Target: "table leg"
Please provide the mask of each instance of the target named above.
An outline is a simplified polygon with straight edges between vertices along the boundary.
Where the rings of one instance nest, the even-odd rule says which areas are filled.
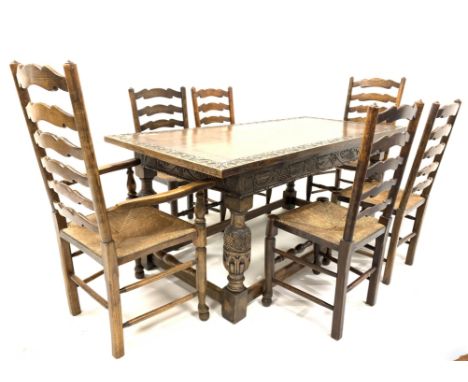
[[[287,182],[287,187],[283,193],[283,208],[290,210],[291,209],[295,208],[295,204],[296,194],[295,187],[294,189],[295,183],[293,182]]]
[[[251,232],[249,228],[245,223],[245,216],[247,212],[253,205],[253,196],[249,196],[245,198],[237,198],[225,195],[225,204],[231,213],[230,223],[226,228],[224,232],[223,261],[225,267],[229,273],[227,286],[223,290],[222,316],[235,324],[246,316],[246,312],[248,301],[248,291],[244,284],[244,273],[247,269],[250,263],[251,241]]]
[[[137,196],[143,196],[152,195],[156,193],[153,188],[153,180],[157,173],[157,171],[143,167],[144,166],[140,166],[136,168],[136,175],[140,178],[141,184],[141,189]],[[140,264],[137,264],[136,267],[141,266],[147,270],[151,270],[156,268],[151,255],[142,257]],[[144,274],[142,270],[139,273],[136,268],[136,278],[144,278]]]

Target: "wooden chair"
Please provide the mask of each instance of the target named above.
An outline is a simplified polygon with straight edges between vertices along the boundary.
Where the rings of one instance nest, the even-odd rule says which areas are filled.
[[[365,115],[370,104],[374,104],[378,105],[381,112],[386,110],[391,107],[400,105],[406,81],[404,77],[398,82],[391,80],[386,80],[378,78],[366,79],[356,81],[350,76],[343,120],[361,122],[365,121]],[[349,184],[353,182],[342,177],[342,170],[352,171],[356,171],[357,165],[357,161],[351,161],[334,170],[324,172],[315,176],[335,173],[334,185],[332,186],[318,183],[314,183],[313,176],[307,177],[306,196],[307,201],[310,201],[311,195],[317,193],[340,190],[342,183]],[[372,87],[372,92],[364,92],[360,89],[366,89]],[[389,90],[396,94],[388,94]],[[312,191],[314,186],[318,190]]]
[[[406,264],[413,264],[417,244],[429,196],[452,131],[461,103],[459,99],[452,104],[441,107],[438,102],[432,105],[408,178],[404,189],[399,190],[393,212],[396,216],[392,228],[392,232],[388,251],[383,279],[384,284],[390,284],[396,253],[397,247],[403,244],[409,244],[406,256]],[[399,237],[402,224],[405,219],[413,221],[412,231],[404,237]],[[385,192],[363,201],[367,204],[373,205],[386,198]],[[348,202],[351,194],[351,188],[341,191],[337,200]],[[364,185],[364,190],[373,187],[374,181],[367,181]]]
[[[362,140],[349,209],[328,201],[317,201],[300,207],[277,216],[271,214],[268,224],[265,245],[265,282],[262,302],[265,307],[272,303],[272,286],[276,284],[309,300],[317,303],[333,311],[333,319],[331,335],[334,339],[340,339],[342,335],[346,294],[362,282],[369,279],[369,283],[366,302],[370,305],[375,305],[388,228],[390,223],[393,206],[423,106],[421,102],[411,106],[406,105],[399,108],[394,107],[378,115],[379,107],[370,107],[365,122],[365,130]],[[274,274],[274,262],[283,259],[288,259],[313,270],[336,278],[334,304],[329,303],[289,284]],[[375,240],[376,243],[370,268],[363,271],[350,265],[354,253]],[[408,121],[407,132],[400,132],[378,139],[373,144],[376,123],[402,121]],[[307,241],[287,251],[275,248],[275,238],[279,228],[299,236]],[[389,191],[388,198],[376,205],[360,210],[361,201],[385,190]],[[398,154],[385,159],[369,163],[371,158],[399,146]],[[371,177],[382,179],[372,189],[364,190],[365,179]],[[321,256],[337,264],[337,272],[331,270],[322,266]],[[348,276],[350,271],[357,274],[357,278],[348,285]],[[313,250],[301,257],[295,256],[311,245]],[[323,255],[321,249],[327,249],[339,252],[336,258],[331,255],[329,250]],[[382,215],[377,219],[372,215],[383,210]],[[383,176],[386,172],[390,173],[386,181]],[[274,259],[276,254],[280,255],[278,259]]]
[[[149,89],[145,89],[135,92],[133,88],[128,89],[135,129],[137,133],[149,130],[154,130],[162,128],[166,128],[181,127],[185,129],[189,127],[187,110],[186,91],[182,86],[180,90],[156,88]],[[159,170],[154,180],[165,185],[171,190],[188,183],[187,181],[176,177]],[[187,215],[188,219],[193,219],[193,194],[187,197],[187,210],[179,213],[177,200],[171,201],[171,214],[175,216],[180,216]],[[138,99],[150,99],[155,101],[155,105],[146,105],[138,109]],[[175,98],[177,104],[166,104],[165,100]],[[160,117],[162,115],[161,119],[152,119],[142,123],[142,118]],[[180,118],[175,119],[174,114],[180,115]],[[165,120],[166,115],[171,115],[171,118]]]
[[[196,182],[165,193],[127,200],[111,208],[106,207],[100,180],[101,171],[97,166],[76,65],[69,62],[64,65],[64,76],[47,66],[25,65],[13,62],[11,69],[39,167],[51,206],[57,236],[68,303],[71,314],[77,316],[81,311],[77,288],[81,288],[108,310],[111,330],[112,354],[117,358],[124,355],[123,329],[197,296],[199,301],[198,309],[200,319],[207,320],[210,312],[205,302],[206,284],[206,234],[202,190],[213,184],[209,182]],[[170,303],[123,322],[120,295],[188,268],[197,265],[197,290]],[[169,247],[192,240],[196,248],[196,258],[162,272],[123,287],[119,286],[119,266],[152,253],[163,251]],[[154,206],[189,194],[197,191],[196,221],[194,225],[158,210]],[[31,101],[29,89],[33,85],[49,91],[61,90],[69,94],[73,115],[57,107]],[[102,270],[86,278],[79,278],[74,271],[73,259],[84,252],[102,266]],[[103,274],[107,291],[107,300],[92,289],[89,283]],[[67,164],[51,157],[71,157],[84,168],[85,172],[79,171]],[[78,145],[56,134],[58,129],[73,136]],[[80,212],[77,208],[85,208],[93,213],[89,214]],[[72,253],[71,245],[79,250]],[[91,197],[85,196],[82,192],[89,193]],[[81,186],[81,191],[76,190],[76,186]]]
[[[202,89],[198,90],[193,87],[191,88],[193,107],[196,127],[202,127],[211,124],[222,124],[226,123],[231,124],[235,124],[234,104],[233,92],[232,87],[228,87],[228,91],[221,89]],[[266,204],[270,204],[272,193],[272,189],[268,188],[265,193],[259,193],[257,194],[266,197]],[[208,97],[221,98],[222,102],[208,102],[198,103]],[[224,196],[222,193],[221,202],[221,220],[224,220],[225,213],[224,200]],[[225,115],[227,111],[229,115]]]

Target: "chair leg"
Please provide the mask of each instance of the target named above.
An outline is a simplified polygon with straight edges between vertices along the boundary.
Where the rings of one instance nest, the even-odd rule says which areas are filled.
[[[124,344],[123,331],[122,316],[120,295],[119,286],[119,274],[116,251],[114,242],[101,244],[102,256],[108,299],[108,308],[111,331],[112,353],[115,358],[121,358],[124,354]]]
[[[145,277],[144,268],[142,264],[142,260],[143,259],[139,258],[135,260],[135,264],[134,271],[136,280],[137,279],[142,279]]]
[[[272,188],[268,188],[266,191],[266,204],[270,204],[272,195]]]
[[[319,266],[321,265],[321,259],[322,257],[320,251],[320,245],[316,243],[314,243],[313,247],[314,255],[314,259],[313,264]],[[313,274],[317,275],[321,273],[320,272],[316,270],[312,270]]]
[[[171,215],[176,216],[178,216],[178,201],[177,199],[170,202],[171,208]],[[177,188],[177,184],[171,182],[170,184],[169,182],[168,189],[171,190]]]
[[[312,190],[313,176],[309,176],[307,177],[306,190],[306,200],[309,201],[310,201],[311,195]]]
[[[71,255],[71,251],[70,244],[66,241],[60,238],[58,239],[62,270],[68,303],[70,314],[74,316],[81,313],[81,309],[79,300],[78,289],[77,285],[69,277],[74,274],[74,270],[73,261]]]
[[[387,285],[389,285],[391,281],[392,274],[397,251],[401,227],[404,217],[404,211],[398,210],[392,228],[391,238],[387,254],[385,268],[383,277],[382,282]]]
[[[209,202],[208,197],[208,191],[206,188],[204,191],[204,196],[205,212],[207,214],[209,214],[209,210],[210,210],[208,207]]]
[[[350,247],[350,243],[342,241],[339,248],[338,255],[338,269],[335,290],[334,304],[331,337],[338,341],[342,336],[346,300],[347,288],[349,271],[351,259]]]
[[[221,222],[225,220],[226,216],[225,196],[225,193],[223,192],[221,192],[220,209],[220,220]]]
[[[262,302],[263,306],[267,307],[271,305],[272,301],[272,295],[274,271],[274,259],[275,237],[277,234],[277,229],[274,224],[276,216],[270,216],[267,224],[265,244],[265,277]]]
[[[187,196],[187,209],[191,209],[194,208],[194,201],[193,194],[191,194]],[[187,215],[188,219],[193,219],[194,214],[192,213],[194,212],[189,212]]]
[[[380,284],[381,272],[384,256],[386,245],[386,240],[388,235],[388,231],[380,237],[378,239],[377,237],[374,251],[374,255],[372,259],[372,267],[376,269],[371,276],[369,282],[368,291],[367,296],[366,303],[371,306],[375,305],[377,297],[378,289]]]
[[[195,209],[196,220],[195,224],[197,232],[197,237],[195,240],[197,263],[196,272],[196,283],[198,294],[198,311],[200,320],[205,321],[209,319],[209,309],[206,303],[207,275],[206,274],[206,242],[205,205],[205,193],[202,191],[198,191],[196,195],[197,203]]]
[[[408,250],[405,261],[405,264],[409,265],[413,265],[417,245],[422,225],[427,202],[419,208],[416,213],[415,220],[413,227],[413,232],[417,235],[412,238],[409,244]]]

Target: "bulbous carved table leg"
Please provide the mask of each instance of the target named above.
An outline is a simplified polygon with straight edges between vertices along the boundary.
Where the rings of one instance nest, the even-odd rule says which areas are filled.
[[[224,265],[228,272],[228,284],[223,290],[223,298],[222,313],[224,318],[234,323],[238,322],[246,316],[246,312],[248,300],[248,291],[244,285],[244,273],[250,265],[251,235],[250,229],[245,225],[245,215],[252,206],[253,200],[253,196],[240,199],[225,195],[225,205],[231,212],[231,218],[230,223],[226,228],[224,232],[223,260]]]

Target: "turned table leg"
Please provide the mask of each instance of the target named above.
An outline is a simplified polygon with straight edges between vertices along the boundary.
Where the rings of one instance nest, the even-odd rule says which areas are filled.
[[[222,316],[233,323],[238,322],[246,316],[246,312],[248,300],[248,291],[244,285],[244,273],[247,269],[250,263],[251,241],[251,232],[249,228],[245,223],[245,215],[253,204],[253,196],[249,196],[244,198],[237,198],[225,195],[225,204],[231,213],[230,223],[224,231],[223,261],[225,267],[229,273],[227,286],[223,290]]]
[[[295,208],[296,205],[295,202],[296,197],[295,184],[294,182],[287,182],[287,187],[283,193],[283,208],[290,210],[291,209]]]

